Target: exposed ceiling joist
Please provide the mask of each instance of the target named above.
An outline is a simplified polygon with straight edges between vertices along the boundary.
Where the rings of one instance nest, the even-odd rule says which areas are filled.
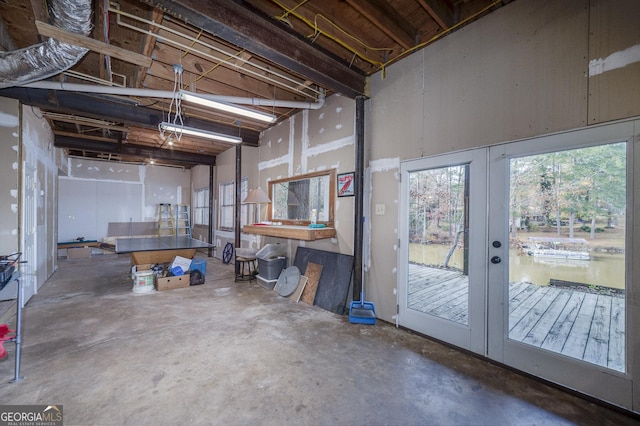
[[[453,11],[444,1],[440,0],[418,0],[419,3],[432,18],[435,21],[443,28],[441,29],[447,29],[454,25],[454,16]]]
[[[59,91],[55,92],[42,89],[20,88],[10,88],[0,89],[0,96],[17,99],[29,105],[33,105],[51,111],[69,114],[77,114],[92,118],[117,122],[149,128],[157,129],[158,124],[163,121],[163,111],[141,106],[131,102],[111,97],[72,92]],[[184,117],[184,126],[193,127],[208,131],[242,137],[245,144],[257,146],[259,139],[259,131],[241,128],[233,125],[213,122],[191,117]]]
[[[60,41],[87,48],[95,52],[107,55],[131,63],[145,67],[150,67],[152,62],[152,58],[124,49],[78,34],[74,34],[43,22],[36,21],[36,26],[40,35],[50,37]]]
[[[216,160],[215,156],[204,155],[178,151],[174,150],[156,149],[145,146],[132,144],[121,144],[117,141],[112,142],[96,140],[93,138],[84,138],[61,135],[56,135],[54,141],[54,146],[61,148],[125,155],[134,157],[166,161],[188,165],[195,165],[199,164],[210,165],[215,165]]]
[[[0,18],[0,51],[11,51],[17,49],[7,29],[6,24],[4,20]]]
[[[373,23],[379,28],[388,36],[394,40],[404,48],[408,49],[412,47],[416,44],[416,37],[415,30],[411,28],[409,24],[405,22],[401,22],[401,18],[396,15],[390,7],[386,7],[386,2],[382,0],[347,0],[348,4],[359,12]]]
[[[17,99],[27,106],[39,107],[57,137],[66,136],[86,140],[96,138],[95,143],[66,148],[68,155],[124,161],[148,161],[156,151],[180,152],[215,157],[233,146],[228,143],[187,135],[160,133],[158,123],[170,121],[213,132],[242,137],[243,145],[258,146],[260,133],[304,109],[319,105],[319,100],[338,92],[351,98],[368,93],[367,78],[384,69],[406,55],[507,4],[512,0],[210,0],[119,0],[115,1],[59,0],[0,0],[0,48],[16,52],[56,39],[79,47],[78,60],[68,70],[58,66],[49,72],[38,66],[33,78],[61,82],[65,87],[29,86],[0,89],[0,96]],[[262,123],[189,103],[179,104],[176,95],[179,89],[231,99],[253,99],[247,107],[276,115],[277,123]],[[83,31],[88,37],[77,35],[72,25],[53,19],[49,9],[62,8],[66,11],[74,1],[91,8],[93,32]],[[129,154],[96,151],[97,143],[107,143],[103,148],[113,150],[114,145],[128,146]],[[25,75],[18,66],[2,76],[14,80]],[[122,91],[110,92],[97,86],[118,86]],[[173,154],[159,163],[172,164]],[[20,64],[30,64],[30,59],[19,59]],[[187,167],[185,162],[176,162],[176,166]],[[70,87],[74,83],[88,87]]]
[[[334,91],[354,97],[365,93],[365,78],[364,74],[349,67],[340,60],[317,48],[308,41],[276,25],[257,11],[249,9],[248,5],[243,6],[224,0],[213,0],[205,2],[194,0],[142,0],[147,3],[162,9],[167,13],[219,37],[232,44],[261,56],[274,63],[289,69]]]

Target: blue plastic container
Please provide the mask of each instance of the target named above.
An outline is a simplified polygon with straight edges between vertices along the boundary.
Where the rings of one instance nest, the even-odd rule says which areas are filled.
[[[191,271],[195,270],[199,270],[203,275],[204,276],[206,276],[206,267],[207,263],[205,259],[200,259],[194,258],[193,260],[192,258],[190,269]]]

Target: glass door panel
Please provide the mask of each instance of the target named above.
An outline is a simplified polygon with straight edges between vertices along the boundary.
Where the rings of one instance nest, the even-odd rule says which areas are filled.
[[[468,231],[468,201],[469,187],[468,174],[469,164],[409,172],[409,257],[408,308],[461,324],[468,325],[468,240],[466,236]]]
[[[486,207],[486,150],[480,149],[465,152],[409,161],[401,165],[402,180],[400,203],[400,233],[398,301],[399,324],[419,332],[481,354],[486,354],[486,331],[485,311],[486,285]]]
[[[632,296],[637,292],[632,274],[635,268],[632,251],[639,231],[634,226],[634,192],[630,182],[639,182],[637,171],[639,156],[633,142],[640,122],[629,121],[588,128],[490,147],[488,174],[489,178],[487,300],[487,354],[492,359],[528,373],[623,407],[631,407],[636,394],[633,371],[638,371],[633,355],[638,339],[631,328],[637,321]]]
[[[625,371],[625,331],[626,143],[617,143],[509,159],[509,290],[508,339],[619,371]]]

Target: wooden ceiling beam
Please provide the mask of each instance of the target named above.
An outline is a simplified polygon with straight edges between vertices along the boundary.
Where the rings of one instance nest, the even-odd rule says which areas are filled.
[[[92,152],[117,154],[147,159],[153,158],[155,160],[169,161],[173,163],[177,163],[193,165],[215,165],[216,161],[216,156],[191,153],[169,149],[162,149],[132,144],[121,144],[116,140],[97,140],[84,137],[79,137],[63,135],[55,135],[54,140],[54,146],[60,148],[88,151]]]
[[[347,0],[347,3],[370,21],[390,38],[399,44],[405,49],[409,49],[416,44],[416,36],[417,32],[406,22],[402,19],[398,13],[394,10],[383,0]]]
[[[213,39],[206,33],[202,34],[199,40],[203,41],[204,45],[197,44],[185,54],[184,50],[177,47],[174,43],[190,44],[189,39],[184,39],[168,31],[162,30],[157,34],[161,37],[156,44],[152,55],[154,60],[153,68],[157,62],[161,62],[170,67],[171,79],[173,82],[173,64],[180,63],[183,67],[185,72],[184,77],[185,84],[189,84],[189,79],[195,80],[202,76],[195,84],[201,84],[211,80],[215,80],[241,91],[245,90],[249,93],[269,99],[274,97],[273,85],[278,86],[278,99],[289,99],[281,95],[297,97],[300,101],[315,97],[311,91],[306,96],[290,88],[296,84],[277,75],[279,74],[289,75],[291,70],[279,70],[271,63],[266,62],[246,51],[238,50]],[[186,32],[186,29],[178,27],[175,23],[164,23],[168,27],[174,27],[178,31]],[[195,37],[195,35],[187,33],[184,35]],[[296,80],[305,81],[301,76]],[[221,49],[224,53],[220,52],[213,48]],[[241,66],[232,66],[235,62]],[[273,72],[264,71],[267,68]],[[226,60],[230,63],[225,63],[222,59]]]
[[[73,115],[79,115],[91,118],[120,122],[126,125],[135,125],[147,128],[156,128],[163,119],[162,111],[140,106],[132,102],[128,102],[120,99],[102,95],[95,95],[83,93],[15,87],[0,89],[0,96],[21,100],[24,104],[38,106],[45,111],[49,111]],[[214,132],[242,137],[245,144],[257,147],[259,140],[259,131],[243,128],[233,125],[213,122],[198,118],[184,117],[184,125]]]
[[[88,120],[83,117],[77,116],[66,115],[56,114],[50,114],[46,112],[43,112],[43,116],[49,120],[54,121],[68,123],[95,128],[99,128],[108,130],[117,131],[127,132],[129,128],[118,125],[119,124],[105,122],[100,120]]]
[[[243,73],[220,66],[211,71],[215,66],[212,62],[201,60],[193,55],[189,55],[182,59],[183,73],[183,83],[188,86],[188,90],[195,91],[202,91],[214,94],[251,97],[259,97],[265,99],[274,99],[274,86],[246,75]],[[173,86],[174,75],[173,66],[171,60],[177,60],[177,51],[165,45],[159,44],[154,53],[156,59],[147,72],[147,76],[153,76],[169,80]],[[300,94],[289,91],[283,88],[277,88],[276,98],[286,100],[309,100]],[[197,78],[202,75],[202,78]]]
[[[444,1],[440,0],[418,0],[419,3],[425,10],[438,24],[444,31],[454,25],[454,15],[453,11]]]
[[[11,37],[7,28],[7,25],[4,19],[0,18],[0,51],[6,52],[16,50],[16,47],[12,38]]]
[[[143,34],[143,45],[142,54],[147,57],[151,57],[157,41],[156,37],[147,34]],[[136,83],[135,87],[141,87],[149,67],[142,67],[136,70]],[[163,16],[161,11],[157,9],[153,9],[150,20],[153,22],[161,22]],[[157,33],[160,27],[154,26],[150,26],[149,31]]]
[[[224,0],[212,0],[205,2],[194,0],[143,0],[144,2],[160,8],[169,14],[219,37],[241,48],[316,82],[322,86],[350,97],[355,97],[365,93],[365,77],[363,72],[351,68],[345,63],[329,53],[320,49],[304,38],[275,23],[258,11],[250,8],[247,4],[242,5]]]
[[[83,47],[100,54],[106,54],[110,56],[127,62],[146,67],[151,65],[152,59],[143,55],[105,43],[83,35],[71,33],[54,26],[45,23],[40,21],[36,21],[36,26],[40,35],[50,37],[60,41]]]

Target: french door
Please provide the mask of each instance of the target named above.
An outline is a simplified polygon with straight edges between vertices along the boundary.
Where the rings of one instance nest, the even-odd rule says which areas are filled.
[[[399,290],[398,317],[401,325],[455,345],[484,355],[486,344],[485,316],[486,280],[486,249],[485,245],[487,224],[486,208],[487,186],[487,151],[483,149],[405,162],[401,164],[402,182],[400,209],[401,260],[399,271]]]
[[[629,409],[640,408],[633,395],[633,347],[638,340],[632,333],[634,319],[632,296],[633,176],[634,135],[640,130],[639,122],[625,122],[470,151],[402,162],[401,173],[398,321],[400,325],[570,388]]]

